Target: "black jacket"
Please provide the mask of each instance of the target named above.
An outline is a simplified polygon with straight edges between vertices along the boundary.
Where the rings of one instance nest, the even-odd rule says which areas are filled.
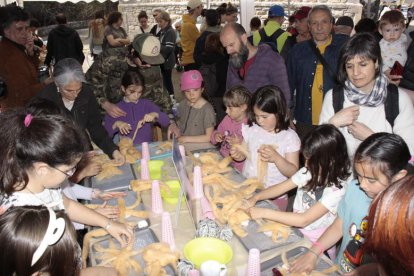
[[[165,60],[164,64],[162,64],[162,68],[166,70],[170,70],[174,68],[176,61],[175,54],[176,38],[176,34],[174,29],[170,26],[166,27],[166,28],[161,30],[157,35],[159,38],[161,45],[161,50],[160,52],[162,56],[163,56]]]
[[[414,31],[413,31],[409,33],[412,40],[407,51],[407,56],[408,58],[404,67],[403,75],[403,79],[401,81],[399,85],[400,86],[407,89],[412,90],[414,91]]]
[[[91,87],[84,83],[81,91],[75,100],[72,110],[70,111],[65,107],[60,93],[58,93],[56,85],[51,83],[38,93],[35,97],[43,98],[51,101],[58,105],[80,128],[88,132],[93,142],[109,156],[112,158],[112,153],[118,149],[109,136],[102,124],[102,119],[97,101]]]
[[[49,66],[53,58],[55,59],[55,63],[64,58],[73,58],[77,60],[82,65],[85,58],[83,51],[83,44],[81,40],[77,31],[71,28],[66,25],[59,25],[49,33],[47,44],[47,55],[45,59],[45,64]]]

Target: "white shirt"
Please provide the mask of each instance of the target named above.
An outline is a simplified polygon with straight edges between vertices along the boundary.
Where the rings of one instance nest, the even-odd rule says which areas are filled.
[[[2,205],[8,208],[14,206],[27,206],[29,205],[34,206],[38,206],[43,205],[51,208],[55,210],[64,210],[63,200],[62,196],[61,189],[45,189],[40,193],[35,194],[28,192],[24,191],[14,192],[10,197],[6,198]]]

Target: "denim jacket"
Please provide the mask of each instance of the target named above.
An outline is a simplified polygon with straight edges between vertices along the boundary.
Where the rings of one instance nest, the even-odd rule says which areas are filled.
[[[291,51],[288,58],[287,67],[292,102],[294,106],[294,116],[297,121],[311,125],[312,123],[311,100],[311,94],[316,68],[318,61],[317,57],[314,53],[307,41],[295,44]],[[333,35],[332,41],[330,45],[328,45],[323,55],[326,61],[336,73],[341,48],[348,38],[343,35]],[[332,89],[335,84],[326,68],[323,68],[323,90],[324,94],[331,89]]]

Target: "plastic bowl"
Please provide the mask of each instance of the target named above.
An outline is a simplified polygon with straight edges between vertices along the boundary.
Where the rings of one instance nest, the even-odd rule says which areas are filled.
[[[148,163],[149,171],[151,180],[160,180],[161,178],[161,174],[162,170],[161,170],[164,164],[164,161],[162,160],[150,160]]]
[[[177,180],[170,180],[165,182],[165,184],[171,189],[168,191],[164,190],[166,189],[161,189],[161,196],[166,203],[171,204],[176,204],[178,201],[180,190],[180,182]],[[182,202],[184,202],[184,196],[183,194]]]
[[[222,264],[226,264],[230,262],[233,256],[233,251],[231,247],[225,242],[221,240],[216,238],[205,237],[202,237],[191,240],[184,246],[184,253],[185,257],[189,260],[199,269],[201,264],[206,261],[210,260],[214,260],[219,262]]]

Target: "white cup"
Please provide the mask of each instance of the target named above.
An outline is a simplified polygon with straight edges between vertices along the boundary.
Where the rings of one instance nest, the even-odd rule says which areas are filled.
[[[210,260],[203,262],[200,267],[201,275],[204,276],[226,276],[227,274],[227,269],[226,265],[222,264],[217,261],[213,260]]]

